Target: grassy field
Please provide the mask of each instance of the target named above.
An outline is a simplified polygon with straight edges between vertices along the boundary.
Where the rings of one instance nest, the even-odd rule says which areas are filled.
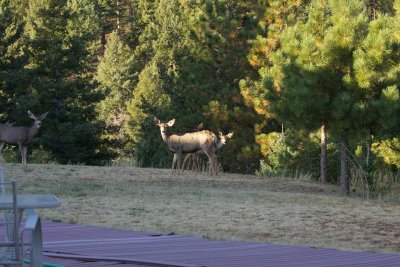
[[[276,178],[262,178],[255,176],[231,174],[219,174],[216,178],[187,171],[182,175],[173,175],[170,170],[143,168],[101,167],[66,165],[39,165],[31,164],[24,168],[19,164],[5,164],[7,177],[17,179],[19,192],[30,193],[53,193],[61,199],[63,205],[57,209],[39,210],[44,219],[72,223],[108,226],[117,228],[148,231],[167,234],[171,233],[196,235],[214,239],[228,239],[334,248],[340,249],[400,253],[400,204],[364,200],[358,197],[342,197],[335,186],[324,186],[313,182]]]

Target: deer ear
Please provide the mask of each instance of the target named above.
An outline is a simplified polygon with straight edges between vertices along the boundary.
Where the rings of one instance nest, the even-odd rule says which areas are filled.
[[[218,131],[219,136],[222,137],[223,135],[224,134],[220,131]]]
[[[232,138],[233,136],[233,132],[229,133],[225,136],[227,136],[227,138]]]
[[[33,119],[35,119],[36,118],[34,114],[30,111],[28,109],[28,116]]]
[[[170,127],[172,127],[175,123],[175,119],[171,119],[173,120],[171,120],[166,124]]]
[[[39,119],[43,120],[45,117],[46,119],[46,117],[48,113],[49,112],[46,112],[42,114],[39,118]]]
[[[155,117],[154,116],[153,122],[154,120],[155,125],[160,125],[161,121],[160,123],[160,120]]]

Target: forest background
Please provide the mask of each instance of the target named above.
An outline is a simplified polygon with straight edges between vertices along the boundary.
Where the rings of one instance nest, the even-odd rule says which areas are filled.
[[[211,131],[234,132],[234,137],[219,153],[219,169],[228,172],[267,175],[294,175],[304,173],[322,182],[338,183],[342,192],[349,195],[351,184],[358,178],[371,193],[378,187],[378,182],[389,178],[389,186],[400,185],[397,174],[400,164],[400,143],[398,138],[400,129],[400,0],[383,0],[153,0],[0,0],[0,121],[16,121],[18,125],[29,125],[28,109],[37,115],[50,111],[30,151],[30,162],[71,164],[104,165],[133,161],[139,167],[171,167],[172,157],[153,122],[155,115],[162,121],[177,119],[172,132],[187,132],[201,122]],[[7,148],[4,154],[9,161],[17,154],[16,149]]]

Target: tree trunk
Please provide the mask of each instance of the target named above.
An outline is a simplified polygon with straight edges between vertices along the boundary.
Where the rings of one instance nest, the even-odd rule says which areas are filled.
[[[367,139],[366,150],[366,170],[369,176],[371,168],[370,164],[371,156],[371,148],[372,138],[370,134]]]
[[[321,146],[320,165],[320,182],[322,183],[326,183],[327,181],[327,151],[326,136],[326,132],[325,125],[322,125],[321,128],[321,138],[320,136]]]
[[[120,30],[120,1],[118,0],[116,2],[116,12],[117,28],[118,35],[119,37],[121,33]]]
[[[365,187],[365,193],[366,191],[368,195],[370,191],[370,184],[371,186],[373,185],[371,177],[371,153],[372,139],[372,135],[370,134],[367,139],[366,150],[366,179],[364,187]]]
[[[104,55],[106,43],[106,26],[103,26],[102,28],[101,39],[101,43],[100,54],[103,55]]]
[[[340,142],[340,164],[341,168],[340,173],[340,188],[342,193],[348,195],[349,195],[349,186],[350,182],[349,181],[349,176],[348,155],[348,134],[346,131],[342,134]]]

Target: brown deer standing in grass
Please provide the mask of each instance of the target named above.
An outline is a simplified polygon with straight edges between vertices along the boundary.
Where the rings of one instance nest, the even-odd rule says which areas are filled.
[[[44,118],[47,116],[48,112],[45,113],[38,117],[35,116],[32,112],[28,111],[28,116],[34,120],[34,124],[30,127],[20,126],[14,126],[9,123],[4,124],[0,124],[0,160],[4,162],[4,158],[1,153],[2,147],[6,144],[18,145],[21,154],[22,160],[22,164],[24,167],[27,163],[26,159],[27,155],[27,148],[34,138],[38,132]]]
[[[203,150],[199,150],[193,153],[188,153],[185,157],[182,166],[182,173],[184,170],[185,165],[188,159],[192,162],[192,171],[196,171],[199,172],[200,170],[200,156],[204,154]],[[219,131],[219,140],[214,144],[214,148],[213,148],[215,153],[223,147],[226,143],[228,139],[232,138],[233,134],[233,132],[229,133],[226,135]],[[217,166],[214,166],[215,169],[217,169]]]
[[[172,127],[175,123],[175,119],[171,120],[167,123],[163,123],[158,119],[154,117],[154,123],[160,128],[161,136],[163,140],[168,146],[170,150],[174,155],[172,166],[172,172],[176,168],[179,173],[180,167],[180,162],[182,153],[193,153],[199,150],[203,151],[207,155],[209,159],[210,166],[216,166],[216,156],[214,147],[216,142],[216,138],[215,134],[208,130],[204,130],[192,132],[181,134],[171,134],[167,133],[167,128]],[[216,169],[210,167],[210,175],[217,174]]]

